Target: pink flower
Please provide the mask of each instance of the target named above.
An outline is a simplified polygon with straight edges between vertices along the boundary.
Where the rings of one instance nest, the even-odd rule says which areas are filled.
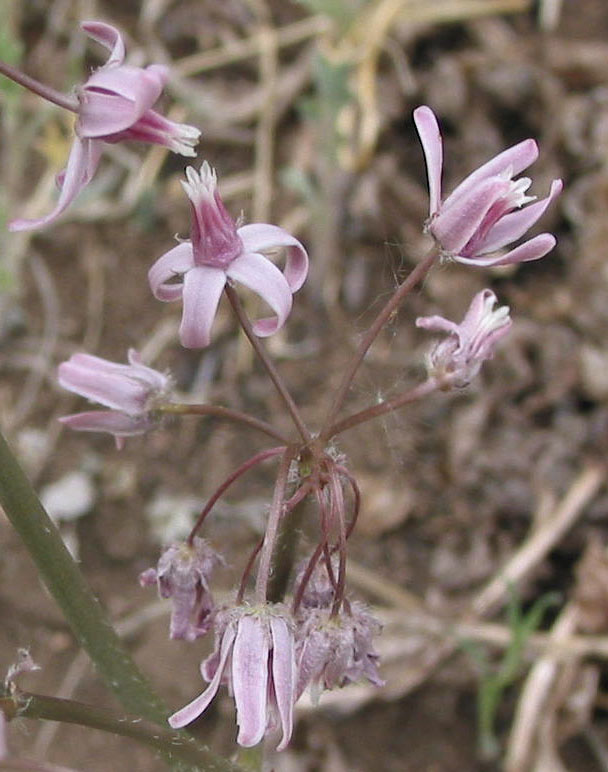
[[[336,616],[331,615],[329,609],[317,608],[307,609],[300,614],[296,631],[298,677],[296,695],[300,696],[306,688],[310,687],[314,699],[322,691],[366,679],[378,687],[384,684],[378,673],[378,655],[373,646],[373,639],[381,632],[381,625],[361,603],[352,602]]]
[[[206,634],[212,625],[215,604],[209,589],[209,580],[213,571],[223,560],[203,538],[195,537],[192,545],[187,543],[173,544],[163,551],[156,569],[152,568],[145,570],[140,576],[140,582],[143,587],[157,583],[160,597],[172,599],[172,608],[170,628],[170,639],[183,639],[191,641]]]
[[[73,355],[68,361],[59,365],[58,372],[59,385],[68,390],[108,407],[109,411],[95,411],[65,416],[58,420],[75,430],[108,432],[114,435],[119,450],[124,443],[124,437],[143,434],[158,424],[155,409],[159,403],[166,399],[170,389],[170,380],[168,376],[144,365],[139,354],[131,348],[128,353],[129,365],[117,364],[95,356],[81,353]]]
[[[293,707],[295,702],[296,672],[292,623],[285,609],[279,605],[260,607],[241,607],[218,613],[216,620],[216,650],[201,666],[203,677],[210,682],[206,690],[197,698],[169,718],[172,728],[180,728],[192,722],[204,712],[216,694],[221,683],[226,683],[235,699],[239,732],[236,742],[245,747],[257,745],[268,731],[272,731],[279,722],[282,729],[282,738],[277,750],[283,750],[289,742],[293,727]]]
[[[253,325],[254,333],[262,338],[271,335],[284,325],[292,306],[292,296],[304,283],[308,270],[308,256],[302,244],[283,229],[270,224],[250,224],[238,228],[226,209],[218,192],[216,174],[205,161],[198,174],[191,166],[186,169],[187,181],[182,183],[191,203],[192,216],[191,239],[179,244],[157,260],[149,271],[149,280],[152,291],[156,298],[165,302],[183,299],[183,311],[180,333],[181,344],[188,348],[202,348],[209,344],[212,325],[223,289],[227,281],[241,283],[260,296],[274,312],[275,316],[258,320]],[[264,253],[286,249],[286,264],[282,273]]]
[[[436,344],[427,357],[427,367],[430,376],[438,379],[442,388],[465,387],[478,373],[484,360],[492,358],[494,348],[498,341],[507,334],[512,324],[509,314],[509,308],[505,306],[494,309],[497,298],[491,290],[485,289],[475,295],[463,320],[459,325],[440,316],[420,317],[416,319],[416,326],[432,331],[448,333],[448,338]]]
[[[114,143],[126,140],[136,140],[168,147],[174,152],[188,156],[195,156],[194,147],[198,141],[201,132],[194,127],[173,122],[151,109],[160,96],[168,78],[168,69],[161,65],[151,65],[144,69],[124,64],[125,48],[121,35],[114,27],[100,22],[86,22],[81,25],[86,34],[109,50],[110,54],[108,61],[91,75],[84,85],[75,89],[79,105],[75,128],[76,136],[70,152],[66,168],[57,178],[60,194],[52,213],[36,220],[16,219],[9,224],[9,230],[16,231],[32,229],[48,225],[60,216],[92,178],[99,164],[104,142]]]
[[[527,206],[535,197],[527,196],[526,192],[531,183],[529,178],[512,179],[538,158],[538,147],[533,139],[525,140],[499,154],[465,178],[445,200],[441,201],[441,179],[443,160],[442,140],[436,118],[429,106],[420,106],[414,112],[414,119],[424,150],[429,184],[430,210],[426,228],[433,236],[444,254],[459,262],[480,266],[507,265],[541,258],[555,246],[556,238],[547,232],[531,239],[503,254],[495,254],[524,235],[562,190],[562,180],[553,180],[548,198]]]

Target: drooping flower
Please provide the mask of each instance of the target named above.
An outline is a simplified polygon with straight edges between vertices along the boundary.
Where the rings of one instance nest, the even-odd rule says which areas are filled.
[[[448,337],[434,345],[427,357],[427,369],[431,377],[437,378],[443,388],[464,387],[477,375],[483,362],[493,356],[494,348],[498,341],[507,334],[512,324],[509,314],[509,308],[505,306],[494,309],[497,298],[491,290],[485,289],[475,295],[462,322],[458,324],[439,316],[422,317],[416,318],[416,326],[430,331],[447,333]]]
[[[200,136],[200,131],[194,127],[173,122],[151,109],[160,96],[169,76],[166,66],[154,64],[144,68],[124,64],[125,46],[119,31],[110,25],[99,22],[84,22],[81,26],[85,33],[110,51],[110,55],[106,63],[92,74],[84,84],[76,89],[78,108],[74,140],[65,170],[57,177],[60,194],[54,209],[46,216],[36,219],[15,219],[9,225],[9,230],[16,231],[34,229],[48,225],[60,216],[92,178],[100,161],[104,142],[114,143],[126,140],[135,140],[167,147],[174,152],[187,156],[195,156],[194,148]]]
[[[156,568],[147,569],[139,577],[142,586],[158,585],[159,596],[172,599],[172,609],[170,627],[170,638],[175,639],[183,639],[191,641],[206,634],[212,626],[215,606],[209,587],[209,580],[214,569],[223,562],[219,554],[202,538],[195,537],[192,545],[185,543],[173,544],[163,551]]]
[[[188,348],[202,348],[209,344],[212,325],[223,289],[227,281],[241,283],[260,296],[274,312],[275,316],[258,320],[253,325],[254,333],[261,337],[272,335],[284,325],[292,306],[292,296],[304,283],[308,270],[308,255],[300,242],[280,227],[268,224],[251,224],[238,227],[227,211],[217,189],[217,176],[206,161],[198,173],[191,166],[186,169],[187,181],[182,183],[191,203],[191,240],[182,242],[158,259],[149,271],[149,280],[152,291],[157,299],[167,302],[182,299],[183,307],[180,335],[181,344]],[[286,251],[286,264],[282,272],[265,254],[282,249]]]
[[[234,696],[239,730],[236,742],[245,747],[257,745],[268,731],[272,731],[280,724],[283,736],[277,750],[283,750],[289,742],[293,727],[293,708],[295,701],[296,673],[294,639],[291,618],[283,606],[275,605],[259,607],[243,606],[218,613],[215,620],[216,646],[214,653],[201,665],[201,673],[210,684],[201,695],[168,719],[172,728],[180,728],[192,722],[204,712],[218,691],[220,684],[225,683]]]
[[[118,364],[95,356],[82,353],[73,355],[69,360],[58,366],[58,383],[66,389],[107,407],[109,411],[94,411],[64,416],[58,420],[75,430],[107,432],[114,435],[117,447],[121,449],[125,437],[143,434],[156,426],[158,421],[155,411],[158,405],[166,399],[170,391],[171,382],[168,376],[144,365],[138,352],[130,348],[128,355],[129,365]]]
[[[317,699],[322,691],[366,679],[378,687],[384,684],[378,673],[378,655],[373,646],[373,640],[381,631],[381,624],[361,603],[351,602],[336,615],[332,615],[329,609],[315,608],[307,609],[298,616],[296,631],[296,651],[298,675],[296,694],[298,698],[309,686],[313,699]]]
[[[443,161],[442,139],[436,117],[428,106],[420,106],[414,112],[414,120],[424,150],[429,184],[430,210],[426,228],[436,240],[443,254],[459,262],[479,266],[495,266],[512,264],[539,259],[545,255],[555,246],[556,240],[552,234],[543,233],[504,253],[500,250],[519,239],[532,227],[562,190],[562,180],[553,180],[548,198],[529,204],[536,198],[525,194],[532,181],[528,178],[512,179],[538,158],[538,146],[532,138],[525,140],[499,154],[465,178],[443,202],[441,196],[441,180]]]

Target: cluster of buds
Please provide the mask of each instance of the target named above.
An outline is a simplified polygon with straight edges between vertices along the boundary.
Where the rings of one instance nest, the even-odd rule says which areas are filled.
[[[374,640],[381,626],[364,605],[347,597],[345,587],[347,542],[356,522],[361,498],[355,479],[329,447],[337,423],[314,436],[309,432],[263,351],[258,350],[301,435],[301,445],[285,440],[285,446],[262,452],[242,465],[213,495],[185,544],[173,544],[164,550],[157,565],[140,574],[142,586],[157,585],[160,596],[171,600],[170,637],[193,641],[214,630],[215,650],[200,668],[208,688],[168,720],[179,729],[200,717],[224,684],[235,698],[239,744],[253,747],[278,727],[283,734],[277,748],[285,748],[292,736],[294,704],[307,688],[316,699],[321,691],[363,680],[382,686]],[[308,254],[299,240],[278,226],[262,223],[237,225],[220,197],[215,171],[205,161],[198,170],[188,166],[183,184],[191,210],[190,236],[162,255],[148,270],[151,293],[161,302],[181,301],[183,307],[179,338],[185,348],[204,348],[210,344],[212,326],[223,291],[227,291],[240,321],[254,346],[283,327],[292,309],[293,296],[304,284],[308,271]],[[556,239],[547,232],[509,249],[541,216],[563,188],[560,180],[553,181],[548,197],[535,203],[527,193],[532,181],[515,177],[537,159],[538,147],[530,138],[503,152],[469,175],[444,201],[441,194],[443,148],[437,120],[428,106],[413,111],[426,160],[430,195],[429,217],[425,227],[436,243],[436,254],[476,267],[501,266],[539,259],[553,248]],[[165,66],[133,67],[125,63],[125,46],[118,31],[105,23],[89,22],[82,25],[85,32],[109,51],[108,61],[77,89],[75,103],[62,102],[76,113],[75,136],[65,171],[59,177],[60,195],[53,212],[37,220],[13,220],[12,231],[46,226],[61,215],[94,175],[105,143],[135,140],[161,145],[190,157],[201,133],[193,127],[171,122],[152,109],[169,79]],[[126,437],[143,434],[156,427],[163,411],[188,412],[171,402],[171,378],[143,364],[138,353],[130,350],[127,364],[117,364],[80,352],[59,366],[59,385],[108,409],[68,415],[60,420],[74,430],[110,432],[120,448]],[[223,560],[197,532],[206,514],[228,485],[255,464],[275,455],[282,459],[264,538],[256,548],[244,572],[234,604],[217,609],[210,589],[211,576]],[[427,354],[428,383],[443,390],[468,385],[512,326],[508,307],[497,307],[496,295],[487,288],[474,297],[460,325],[440,316],[419,317],[416,326],[448,335]],[[279,527],[306,497],[316,502],[320,541],[309,559],[296,574],[291,601],[269,602],[268,586]],[[259,296],[273,313],[250,324],[234,300],[233,285],[239,283]],[[260,553],[254,600],[244,600],[248,575]],[[250,417],[242,422],[267,430],[269,425]],[[347,501],[352,501],[351,517],[346,518]],[[375,405],[366,420],[380,413]],[[270,426],[272,436],[284,437]],[[0,757],[3,752],[0,719]],[[288,498],[289,484],[296,486]]]

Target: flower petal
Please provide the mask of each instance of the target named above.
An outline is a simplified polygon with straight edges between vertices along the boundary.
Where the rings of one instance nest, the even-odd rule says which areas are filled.
[[[250,747],[258,744],[262,739],[266,731],[267,717],[266,711],[267,703],[269,644],[267,633],[262,622],[251,615],[245,615],[239,620],[237,634],[234,645],[232,664],[232,681],[237,712],[237,721],[239,728],[237,742],[244,747]]]
[[[273,644],[272,661],[272,676],[277,705],[283,734],[282,739],[276,750],[282,751],[289,742],[293,729],[293,711],[295,699],[296,675],[295,655],[292,635],[285,620],[271,616],[270,623]]]
[[[276,313],[276,317],[260,319],[253,324],[253,332],[260,337],[267,337],[278,331],[284,324],[291,310],[292,304],[292,295],[286,279],[279,269],[269,260],[261,254],[248,253],[232,261],[226,272],[229,278],[239,282],[258,294]]]
[[[134,125],[158,99],[168,77],[168,71],[163,66],[153,65],[145,69],[124,65],[120,67],[103,68],[92,74],[78,93],[80,105],[76,129],[79,136],[92,138],[110,135],[127,129]]]
[[[419,106],[413,113],[414,121],[421,141],[426,162],[429,190],[429,216],[433,216],[439,209],[441,202],[441,179],[443,160],[443,153],[442,140],[437,120],[432,110],[426,106]]]
[[[489,253],[494,252],[519,239],[533,226],[544,213],[553,200],[562,192],[563,184],[561,180],[553,180],[549,194],[546,198],[527,206],[520,210],[504,215],[489,231],[486,237],[478,247],[478,253]]]
[[[102,142],[94,140],[82,140],[76,137],[72,146],[65,171],[61,175],[61,191],[55,207],[52,212],[42,218],[30,220],[26,219],[15,219],[8,226],[10,231],[22,231],[41,227],[49,224],[59,217],[72,202],[81,190],[89,183],[99,163],[102,150]]]
[[[185,274],[182,297],[183,301],[183,311],[179,334],[182,345],[187,348],[203,348],[209,345],[211,328],[214,320],[221,295],[226,282],[226,275],[223,270],[207,266],[196,266]]]
[[[132,417],[122,412],[110,410],[108,411],[94,411],[79,413],[61,417],[58,420],[72,429],[80,431],[107,432],[118,437],[134,436],[146,433],[152,425],[148,416]]]
[[[251,224],[240,227],[237,232],[243,243],[245,253],[263,253],[282,247],[287,248],[286,264],[283,272],[292,294],[299,290],[307,277],[309,260],[307,253],[303,245],[294,237],[280,227],[268,224]]]
[[[222,639],[220,662],[213,679],[205,691],[186,706],[169,717],[168,721],[171,727],[175,729],[182,728],[196,719],[204,712],[218,691],[223,672],[233,645],[236,633],[234,628],[231,624],[226,630]]]
[[[510,251],[505,254],[486,257],[468,258],[464,258],[457,255],[454,259],[458,262],[483,267],[501,266],[536,260],[543,257],[554,248],[557,243],[555,237],[551,234],[545,233],[539,235]]]
[[[425,317],[418,317],[415,321],[416,327],[435,332],[441,332],[449,334],[459,335],[459,325],[443,317],[436,315]]]
[[[538,158],[538,145],[533,139],[526,139],[512,147],[507,149],[488,161],[464,179],[448,197],[444,202],[443,206],[452,205],[459,197],[467,195],[481,183],[491,177],[502,175],[508,171],[511,178],[515,177],[524,169],[531,165]]]
[[[486,215],[497,199],[508,190],[510,183],[504,179],[493,177],[482,182],[466,195],[457,198],[450,207],[443,205],[435,218],[431,221],[430,230],[443,249],[451,255],[456,256],[467,244],[479,228]]]
[[[105,370],[92,366],[80,364],[73,359],[62,363],[58,366],[58,381],[61,386],[86,398],[110,408],[121,411],[131,415],[140,415],[145,408],[145,403],[149,390],[143,383],[132,377],[132,369],[125,365],[126,372]]]
[[[171,280],[184,274],[194,266],[191,242],[187,241],[179,244],[164,254],[153,264],[148,273],[148,279],[152,292],[157,299],[167,303],[178,299],[182,296],[183,282],[170,283]]]
[[[88,36],[105,47],[110,51],[110,56],[105,65],[120,65],[124,61],[125,55],[125,47],[122,37],[117,29],[110,25],[100,22],[94,21],[82,22],[81,27]]]

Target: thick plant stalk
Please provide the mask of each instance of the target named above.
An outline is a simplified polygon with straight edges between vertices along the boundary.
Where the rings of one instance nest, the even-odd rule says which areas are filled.
[[[42,506],[32,487],[4,438],[0,432],[0,504],[28,550],[45,585],[58,604],[79,643],[89,655],[108,688],[113,691],[126,710],[164,727],[169,712],[136,666],[121,640],[107,618],[98,600],[86,583],[77,565],[66,548],[56,527]],[[210,764],[198,765],[195,769],[212,772],[236,772],[237,767],[203,749],[209,756]],[[184,768],[180,762],[177,768]]]

